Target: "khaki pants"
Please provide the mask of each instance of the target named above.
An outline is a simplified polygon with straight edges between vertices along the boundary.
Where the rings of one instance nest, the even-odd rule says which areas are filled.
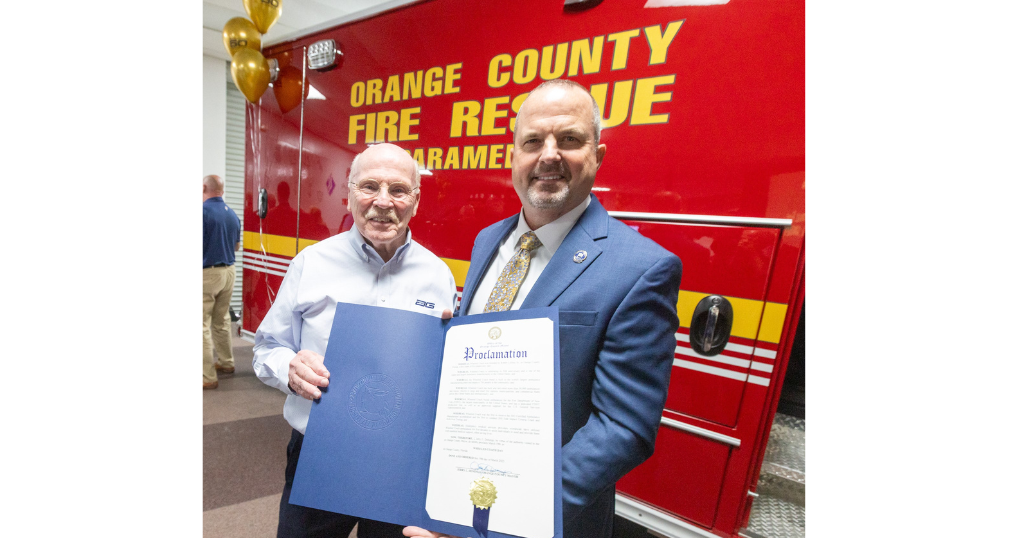
[[[218,380],[214,365],[214,349],[215,347],[219,364],[224,367],[234,367],[231,342],[229,308],[235,277],[235,266],[203,268],[203,382],[208,383]]]

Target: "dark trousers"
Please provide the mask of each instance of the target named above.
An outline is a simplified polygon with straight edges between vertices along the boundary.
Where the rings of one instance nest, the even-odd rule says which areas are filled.
[[[355,524],[359,523],[358,538],[404,538],[402,532],[403,526],[345,515],[291,504],[288,502],[304,436],[294,429],[287,450],[286,481],[281,499],[279,515],[278,538],[347,538]]]

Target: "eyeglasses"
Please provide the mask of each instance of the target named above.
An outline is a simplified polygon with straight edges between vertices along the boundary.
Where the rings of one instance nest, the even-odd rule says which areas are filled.
[[[389,197],[396,202],[404,202],[409,200],[413,197],[413,193],[419,189],[419,187],[413,188],[409,184],[398,182],[385,185],[386,191]],[[349,185],[355,187],[355,191],[368,198],[376,198],[379,194],[381,190],[381,184],[375,180],[367,179],[357,183],[349,182]]]

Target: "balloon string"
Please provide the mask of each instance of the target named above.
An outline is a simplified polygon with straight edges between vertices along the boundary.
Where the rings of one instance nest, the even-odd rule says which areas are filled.
[[[259,217],[259,196],[263,188],[263,181],[265,172],[262,167],[262,149],[261,144],[262,138],[260,126],[260,120],[262,113],[262,108],[257,104],[246,102],[246,108],[250,126],[250,145],[253,149],[254,169],[256,188],[254,193],[256,197],[255,204]],[[259,218],[258,230],[259,236],[259,248],[265,260],[268,256],[263,239],[264,234],[263,225],[263,219]],[[266,281],[266,290],[268,300],[272,305],[277,295],[267,279]]]

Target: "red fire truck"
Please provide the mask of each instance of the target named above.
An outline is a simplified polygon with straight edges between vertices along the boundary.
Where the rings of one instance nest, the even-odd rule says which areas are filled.
[[[590,89],[603,111],[602,142],[609,148],[593,191],[608,212],[681,257],[684,270],[678,298],[679,331],[669,393],[654,456],[618,482],[617,514],[666,536],[735,536],[745,528],[803,303],[804,281],[804,10],[803,0],[520,0],[516,2],[394,1],[262,51],[277,64],[274,85],[256,105],[247,104],[242,331],[251,337],[268,311],[292,258],[305,247],[350,228],[347,177],[352,157],[374,142],[392,142],[408,150],[422,168],[421,205],[411,224],[415,239],[447,262],[462,290],[475,234],[487,225],[517,212],[521,206],[510,180],[511,125],[526,93],[545,80],[568,77]]]

